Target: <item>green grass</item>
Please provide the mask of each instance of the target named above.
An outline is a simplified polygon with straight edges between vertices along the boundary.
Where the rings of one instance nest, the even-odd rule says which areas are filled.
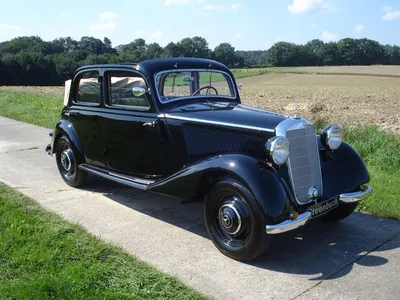
[[[361,156],[366,164],[370,174],[371,180],[371,184],[374,189],[373,195],[368,199],[360,203],[360,209],[377,215],[400,219],[400,137],[379,131],[377,126],[372,126],[354,127],[345,128],[344,133],[345,140],[354,147]]]
[[[105,243],[88,233],[79,226],[63,220],[55,214],[46,211],[35,202],[0,182],[0,299],[205,299],[201,295],[182,284],[177,280],[132,257],[118,248]]]
[[[253,76],[258,75],[259,75],[275,73],[280,72],[283,68],[274,67],[270,67],[268,68],[264,68],[244,69],[233,69],[231,70],[236,80],[237,79]]]
[[[63,97],[56,97],[48,95],[42,95],[30,92],[21,92],[0,90],[0,115],[21,121],[45,127],[50,128],[54,128],[59,118],[63,105]]]

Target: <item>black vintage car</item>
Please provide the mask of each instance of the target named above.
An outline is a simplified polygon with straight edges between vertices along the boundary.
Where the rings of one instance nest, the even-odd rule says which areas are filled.
[[[213,242],[222,253],[234,259],[245,261],[256,257],[265,251],[274,235],[293,230],[306,224],[310,219],[319,217],[331,221],[341,220],[353,212],[359,201],[367,197],[373,189],[365,184],[369,181],[368,171],[359,155],[347,144],[342,141],[342,129],[335,125],[329,126],[318,136],[312,123],[296,115],[289,117],[241,104],[238,89],[231,71],[225,66],[213,60],[185,58],[152,59],[139,63],[85,66],[77,70],[72,80],[66,82],[65,105],[46,151],[55,155],[59,171],[66,184],[76,187],[83,185],[90,173],[139,189],[195,201],[204,200],[205,225]]]

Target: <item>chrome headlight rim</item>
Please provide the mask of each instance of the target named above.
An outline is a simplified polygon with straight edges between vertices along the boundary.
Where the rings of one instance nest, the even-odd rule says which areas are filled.
[[[343,141],[343,132],[341,127],[337,125],[333,125],[326,127],[323,131],[321,135],[321,139],[325,147],[332,151],[335,151],[340,148],[341,145]]]
[[[269,139],[266,144],[266,147],[268,151],[268,155],[270,160],[275,164],[279,166],[284,165],[287,161],[289,157],[290,149],[290,144],[289,140],[285,137],[281,136],[276,136]]]

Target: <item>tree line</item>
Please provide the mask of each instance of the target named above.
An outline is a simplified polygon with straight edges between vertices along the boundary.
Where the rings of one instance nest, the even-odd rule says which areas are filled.
[[[130,43],[113,47],[110,39],[106,37],[102,40],[92,37],[83,37],[79,40],[75,40],[69,37],[56,39],[52,41],[45,41],[35,35],[28,37],[20,37],[0,43],[0,85],[62,85],[65,80],[69,79],[77,68],[83,65],[130,62],[137,62],[152,58],[173,57],[190,57],[209,58],[219,61],[231,68],[275,66],[308,66],[333,65],[400,64],[400,50],[399,46],[382,45],[375,41],[364,39],[343,39],[338,42],[325,43],[320,40],[313,40],[303,45],[298,45],[286,42],[279,42],[273,45],[269,50],[251,51],[236,51],[234,47],[228,43],[222,43],[211,50],[205,38],[200,37],[185,38],[176,43],[172,42],[163,47],[156,43],[147,44],[145,40],[141,38],[136,39]]]

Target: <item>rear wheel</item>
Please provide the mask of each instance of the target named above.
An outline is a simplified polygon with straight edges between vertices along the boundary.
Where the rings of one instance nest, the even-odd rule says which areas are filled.
[[[340,203],[340,205],[335,209],[329,212],[322,216],[321,215],[321,219],[328,221],[335,222],[344,219],[354,212],[358,205],[358,201],[354,203]]]
[[[265,230],[266,220],[263,213],[256,202],[251,192],[238,181],[231,179],[223,179],[214,185],[206,199],[205,204],[205,223],[209,234],[216,247],[224,254],[234,259],[241,261],[247,261],[255,258],[263,253],[269,245],[272,237],[267,235]]]
[[[64,136],[63,136],[58,139],[56,146],[56,152],[55,150],[57,166],[61,176],[65,182],[69,185],[74,187],[78,187],[82,185],[86,182],[87,177],[87,173],[79,169],[76,159],[76,153],[74,153],[73,149],[70,144],[69,140]]]

